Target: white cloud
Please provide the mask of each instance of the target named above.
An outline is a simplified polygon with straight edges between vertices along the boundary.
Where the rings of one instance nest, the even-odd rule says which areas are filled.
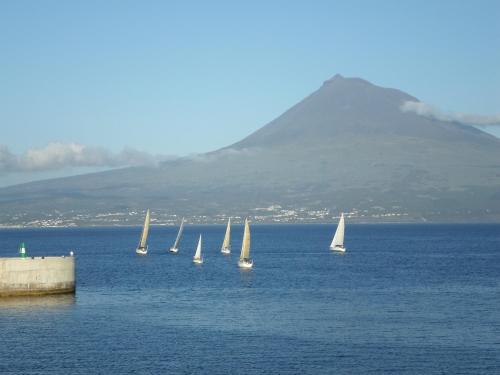
[[[0,145],[0,173],[5,172],[25,172],[58,170],[73,167],[118,167],[144,165],[153,164],[172,157],[168,157],[157,155],[153,155],[130,148],[126,148],[118,153],[113,153],[101,147],[93,147],[75,143],[52,142],[41,148],[32,148],[20,155],[15,155],[4,145]]]
[[[470,125],[481,126],[495,126],[500,125],[500,114],[492,115],[464,114],[466,113],[445,113],[432,106],[422,102],[412,101],[405,101],[400,108],[403,112],[411,112],[424,117],[451,122],[457,122]]]

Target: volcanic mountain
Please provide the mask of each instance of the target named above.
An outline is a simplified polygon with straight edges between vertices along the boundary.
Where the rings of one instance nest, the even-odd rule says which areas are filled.
[[[219,214],[246,215],[256,208],[277,205],[295,210],[329,209],[332,214],[341,211],[354,212],[360,219],[402,217],[406,220],[500,220],[500,140],[471,126],[429,118],[401,110],[404,103],[419,100],[399,90],[379,87],[359,78],[345,78],[337,74],[317,90],[268,124],[237,143],[213,152],[166,162],[157,167],[137,167],[31,183],[0,189],[0,222],[5,222],[13,212],[30,212],[30,217],[36,217],[35,212],[47,212],[52,210],[93,213],[135,210],[151,207],[184,215],[205,215],[213,217]]]

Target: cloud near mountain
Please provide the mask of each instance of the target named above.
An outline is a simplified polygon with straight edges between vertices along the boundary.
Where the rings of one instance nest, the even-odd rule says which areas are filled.
[[[238,156],[250,156],[254,155],[260,151],[259,147],[238,149],[230,147],[228,147],[215,151],[217,152],[203,153],[204,154],[195,153],[187,156],[182,159],[191,161],[204,163],[215,162],[224,158],[228,158]]]
[[[158,155],[154,155],[131,148],[126,147],[120,153],[114,153],[104,148],[88,146],[76,143],[52,142],[41,148],[32,148],[20,155],[16,155],[11,152],[8,147],[4,145],[0,145],[0,173],[13,172],[21,172],[44,171],[63,169],[69,167],[118,167],[148,165],[155,164],[160,161],[167,160],[172,157]]]
[[[500,126],[500,114],[492,115],[467,114],[465,113],[446,113],[428,104],[417,101],[405,101],[400,108],[403,112],[412,112],[425,117],[442,121],[452,122],[456,122],[469,125],[484,126]]]

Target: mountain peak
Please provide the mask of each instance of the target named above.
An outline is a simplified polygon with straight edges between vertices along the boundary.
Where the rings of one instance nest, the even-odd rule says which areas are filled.
[[[356,77],[344,77],[343,75],[339,74],[335,74],[333,77],[325,81],[324,80],[323,86],[335,85],[336,84],[357,84],[368,85],[372,85],[370,82],[360,78]]]
[[[337,80],[341,80],[345,79],[345,77],[338,73],[336,74],[331,78],[325,81],[326,82],[331,82]]]
[[[340,74],[335,74],[332,78],[328,79],[323,82],[323,85],[327,85],[337,83],[339,83],[346,80],[346,78]]]
[[[356,133],[363,136],[367,134],[395,132],[399,131],[402,113],[399,106],[406,100],[412,100],[411,96],[396,90],[377,86],[363,79],[355,77],[350,78],[337,74],[325,81],[321,87],[277,118],[265,126],[241,141],[232,146],[236,148],[283,144],[302,144],[306,142],[313,144],[337,141],[341,135],[352,135]]]
[[[409,137],[415,139],[430,139],[443,141],[453,139],[483,141],[482,134],[471,135],[469,129],[446,123],[437,123],[421,116],[413,115],[401,111],[401,105],[406,101],[417,101],[414,97],[396,89],[380,87],[360,78],[348,78],[337,74],[325,82],[319,89],[292,107],[280,116],[244,139],[230,147],[235,148],[268,147],[310,144],[314,145],[339,143],[341,138],[348,139],[377,136],[384,137]]]

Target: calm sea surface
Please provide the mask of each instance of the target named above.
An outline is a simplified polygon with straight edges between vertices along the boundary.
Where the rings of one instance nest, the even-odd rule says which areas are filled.
[[[219,253],[225,226],[187,226],[178,255],[166,252],[174,240],[177,227],[153,227],[150,232],[149,255],[142,258],[134,254],[141,228],[100,228],[0,230],[0,256],[16,256],[19,242],[25,241],[31,255],[62,255],[74,249],[77,259],[77,295],[40,298],[0,299],[0,374],[373,374],[390,372],[396,374],[500,374],[500,225],[348,225],[346,229],[347,254],[332,253],[328,249],[335,227],[330,225],[253,225],[252,230],[252,255],[255,269],[241,272],[237,266],[243,226],[233,226],[233,254],[225,257]],[[199,233],[203,234],[205,263],[198,267],[191,262]]]

